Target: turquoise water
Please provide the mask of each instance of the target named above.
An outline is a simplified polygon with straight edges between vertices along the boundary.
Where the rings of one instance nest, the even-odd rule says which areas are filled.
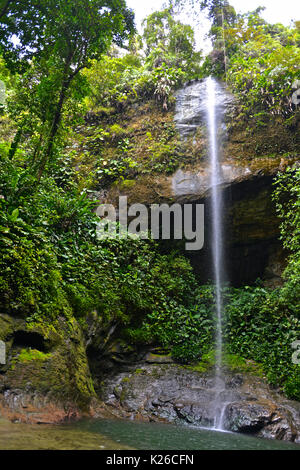
[[[138,450],[300,450],[300,445],[278,441],[256,438],[241,434],[220,432],[186,426],[178,426],[154,423],[152,424],[118,420],[82,420],[71,427],[96,434],[97,433],[122,445],[125,445]]]
[[[130,447],[121,444],[102,435],[97,432],[93,433],[88,430],[81,430],[79,426],[74,427],[70,425],[32,425],[21,423],[12,423],[0,417],[0,450],[126,450]]]
[[[38,425],[14,424],[0,418],[0,450],[7,450],[127,450],[131,449],[140,450],[257,450],[300,450],[300,445],[276,441],[255,438],[243,435],[230,433],[224,433],[184,426],[179,426],[160,424],[151,424],[118,420],[82,420],[76,423],[56,426],[50,425]]]

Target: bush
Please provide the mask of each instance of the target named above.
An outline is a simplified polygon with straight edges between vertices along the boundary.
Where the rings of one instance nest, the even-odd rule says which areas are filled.
[[[278,44],[272,49],[253,57],[249,56],[246,51],[253,51],[255,43],[251,42],[243,48],[244,54],[233,58],[228,72],[228,76],[230,84],[234,92],[240,97],[244,109],[251,117],[263,112],[269,115],[281,115],[288,118],[295,110],[292,100],[294,82],[300,78],[299,70],[298,66],[300,58],[300,48],[293,46],[289,47],[285,47]]]
[[[298,302],[292,305],[292,299],[286,295],[286,288],[269,291],[260,287],[246,287],[239,289],[233,289],[227,293],[226,322],[226,342],[229,352],[237,354],[247,359],[251,359],[261,364],[270,383],[281,387],[290,398],[300,399],[299,376],[299,366],[292,363],[292,343],[299,339],[300,323],[299,312],[298,317],[292,312],[297,308]]]
[[[202,286],[195,290],[196,281],[190,270],[186,260],[180,258],[175,260],[176,269],[173,274],[177,273],[177,279],[171,279],[169,274],[166,270],[162,280],[160,275],[156,282],[163,282],[163,286],[169,286],[169,290],[162,288],[160,295],[160,301],[156,300],[154,307],[150,313],[142,321],[139,325],[138,336],[134,335],[136,330],[130,329],[126,331],[127,337],[143,344],[146,337],[148,343],[153,343],[158,344],[171,351],[173,358],[180,362],[185,364],[197,361],[206,353],[211,350],[213,343],[214,326],[213,317],[214,304],[213,289],[211,286]],[[173,297],[176,291],[176,302]],[[178,263],[180,263],[181,269],[179,268]]]

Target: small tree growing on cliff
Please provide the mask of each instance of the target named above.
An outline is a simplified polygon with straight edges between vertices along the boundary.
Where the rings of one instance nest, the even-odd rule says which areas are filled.
[[[196,52],[195,47],[195,42],[194,31],[192,27],[181,22],[175,19],[171,7],[161,11],[157,11],[148,16],[143,22],[144,28],[143,37],[146,43],[146,64],[150,69],[162,66],[165,63],[168,67],[181,68],[185,71],[199,73],[200,62],[202,56],[201,52]]]
[[[190,5],[196,10],[205,11],[208,13],[208,17],[211,21],[211,27],[209,32],[209,36],[212,41],[214,50],[208,58],[209,62],[215,62],[215,64],[213,72],[220,74],[227,73],[228,57],[228,50],[226,36],[226,30],[229,26],[233,26],[235,24],[237,17],[235,10],[227,0],[174,0],[174,4],[181,7],[186,4]]]

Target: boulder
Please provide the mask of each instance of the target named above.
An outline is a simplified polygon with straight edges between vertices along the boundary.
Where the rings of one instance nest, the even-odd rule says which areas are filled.
[[[300,421],[299,404],[285,399],[278,391],[270,389],[263,378],[251,374],[226,372],[223,379],[223,389],[216,385],[214,375],[210,372],[200,373],[190,368],[172,364],[150,364],[143,362],[130,367],[125,370],[108,375],[101,385],[100,396],[106,406],[110,408],[117,416],[148,421],[166,421],[172,423],[186,423],[203,427],[212,428],[218,420],[224,430],[255,435],[255,436],[295,442],[300,441]]]
[[[231,431],[253,434],[257,436],[282,440],[293,441],[297,438],[298,433],[290,411],[287,408],[277,407],[274,401],[249,401],[231,403],[226,407],[224,419],[224,428]]]
[[[6,364],[0,364],[0,410],[1,414],[15,421],[29,422],[35,423],[39,422],[48,423],[59,422],[76,417],[88,412],[90,403],[95,395],[86,354],[83,335],[79,326],[75,320],[67,322],[63,317],[50,323],[45,320],[35,323],[28,323],[22,319],[0,314],[0,334],[1,340],[6,346]]]

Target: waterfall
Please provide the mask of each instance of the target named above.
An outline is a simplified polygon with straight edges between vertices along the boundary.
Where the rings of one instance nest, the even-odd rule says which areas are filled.
[[[224,240],[222,219],[223,209],[223,195],[221,187],[222,179],[222,171],[219,153],[218,134],[219,128],[222,118],[222,108],[218,106],[217,98],[220,94],[220,87],[214,79],[209,77],[206,82],[206,94],[207,92],[206,104],[207,128],[209,140],[209,156],[211,175],[211,219],[212,241],[211,245],[215,288],[216,312],[216,351],[215,382],[216,398],[215,409],[216,409],[214,429],[222,429],[222,419],[224,412],[224,408],[222,403],[221,394],[224,389],[224,385],[222,377],[223,330],[222,332],[223,307],[222,290],[224,266],[223,240]]]
[[[225,105],[228,98],[222,87],[214,78],[210,77],[202,81],[194,81],[177,92],[176,97],[176,111],[175,120],[178,129],[183,139],[195,134],[198,128],[206,125],[208,140],[208,165],[210,176],[211,202],[211,247],[213,275],[215,287],[216,311],[215,338],[216,348],[216,356],[214,393],[215,397],[212,404],[214,416],[214,429],[222,430],[222,424],[226,403],[222,398],[222,393],[225,389],[224,381],[222,375],[223,332],[222,330],[223,310],[222,287],[224,283],[224,251],[223,214],[222,169],[219,150],[220,142],[218,137],[223,123]]]

